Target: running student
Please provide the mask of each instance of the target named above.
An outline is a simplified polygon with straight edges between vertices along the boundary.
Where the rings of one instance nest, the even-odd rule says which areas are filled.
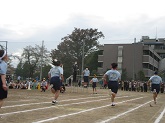
[[[116,63],[112,63],[111,66],[111,70],[109,70],[104,74],[104,78],[106,81],[108,77],[108,89],[110,90],[111,94],[111,102],[112,102],[111,106],[115,106],[114,101],[115,98],[118,91],[118,82],[121,78],[121,74],[117,71],[117,68],[118,64]]]
[[[92,83],[93,93],[94,94],[97,94],[97,90],[96,89],[98,80],[96,76],[96,74],[94,74],[94,78],[91,79],[93,80],[89,81]],[[94,93],[94,92],[95,92],[96,93]]]
[[[8,88],[6,84],[6,79],[7,65],[6,60],[7,62],[8,58],[5,50],[0,50],[0,108],[1,108],[3,104],[3,101],[6,97],[7,99],[8,89]]]
[[[53,87],[52,86],[51,90],[54,95],[54,100],[52,102],[53,106],[57,101],[57,99],[59,96],[61,84],[61,79],[63,82],[63,72],[60,66],[60,61],[57,61],[56,59],[52,61],[54,66],[56,67],[51,68],[49,72],[48,71],[48,75],[50,79],[50,86],[52,83]]]
[[[153,92],[153,97],[154,103],[155,105],[157,100],[156,99],[159,93],[160,89],[160,84],[162,83],[162,79],[159,75],[158,77],[158,72],[155,72],[153,76],[151,76],[148,82],[149,84],[151,81],[151,92]],[[150,106],[152,106],[151,103]]]

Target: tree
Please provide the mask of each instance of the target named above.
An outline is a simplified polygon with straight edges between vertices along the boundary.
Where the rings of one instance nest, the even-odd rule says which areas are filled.
[[[146,80],[144,72],[142,71],[143,70],[139,71],[137,75],[138,75],[138,79],[142,81]]]
[[[79,68],[81,68],[82,63],[83,47],[84,49],[84,56],[89,54],[95,51],[97,48],[99,44],[98,39],[104,37],[103,33],[102,32],[98,32],[98,29],[91,29],[93,28],[87,29],[83,29],[75,28],[73,32],[67,36],[61,39],[63,41],[56,47],[58,48],[51,51],[51,55],[53,59],[55,58],[61,60],[64,66],[64,73],[66,77],[70,76],[72,74],[71,71],[72,71],[71,69],[74,62],[77,61]]]
[[[99,64],[98,61],[98,55],[99,55],[101,51],[95,51],[93,52],[87,56],[85,58],[84,62],[84,66],[87,66],[91,72],[91,75],[97,74],[97,70],[99,65],[97,64]]]
[[[9,57],[8,60],[7,65],[8,63],[7,67],[8,65],[7,73],[6,74],[12,77],[15,77],[12,75],[14,75],[15,69],[11,63],[11,59]],[[14,78],[12,78],[12,79],[13,79]]]
[[[16,76],[21,75],[26,78],[29,77],[34,77],[34,73],[36,72],[40,72],[41,62],[43,67],[47,62],[51,61],[50,60],[47,54],[48,53],[49,53],[45,47],[41,47],[38,45],[34,46],[36,47],[29,46],[25,47],[21,56],[21,58],[19,58],[20,61],[17,67],[16,72]]]
[[[51,68],[51,66],[49,65],[44,65],[42,69],[43,69],[42,72],[42,78],[46,78],[47,80],[48,76],[48,73]],[[36,71],[33,76],[36,77],[38,76],[39,78],[40,74],[40,69],[36,70]]]

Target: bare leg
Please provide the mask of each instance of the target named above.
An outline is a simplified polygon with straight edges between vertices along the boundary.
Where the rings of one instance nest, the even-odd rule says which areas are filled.
[[[97,91],[95,87],[95,92],[97,95]]]
[[[111,95],[111,99],[112,105],[110,106],[115,106],[114,101],[114,100],[116,96],[116,95],[113,91]]]
[[[154,93],[153,94],[154,103],[156,104],[157,93],[156,92]]]
[[[114,98],[116,97],[116,94],[112,92],[111,98],[111,102],[114,102]]]
[[[60,90],[56,90],[58,91],[55,91],[55,95],[54,99],[57,100],[58,96],[59,98]]]
[[[156,93],[158,92],[153,92],[153,96],[154,104],[156,104],[156,99],[158,94]],[[150,107],[153,107],[151,103],[150,102]]]
[[[52,88],[51,87],[51,91],[54,95],[55,94],[55,90]]]

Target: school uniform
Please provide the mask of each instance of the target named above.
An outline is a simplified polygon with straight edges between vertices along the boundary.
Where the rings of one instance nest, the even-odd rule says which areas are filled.
[[[60,66],[55,66],[55,67],[50,69],[49,73],[51,77],[50,82],[50,84],[53,84],[53,87],[51,87],[55,90],[60,90],[61,84],[61,79],[60,75],[63,74],[63,71]]]
[[[0,77],[0,100],[3,99],[7,98],[8,91],[4,90],[3,87],[2,79]],[[1,60],[0,61],[0,75],[6,75],[7,69],[7,63],[5,61]]]
[[[96,84],[98,81],[98,79],[96,78],[92,78],[92,87],[95,88],[96,88]]]
[[[117,94],[118,90],[118,85],[119,87],[118,82],[118,80],[121,79],[121,74],[116,70],[112,70],[114,69],[110,70],[109,70],[105,73],[108,77],[108,89],[111,89],[111,91]]]
[[[90,71],[85,69],[83,72],[84,73],[83,78],[84,78],[84,82],[87,82],[87,87],[89,84],[89,79]]]
[[[151,81],[151,91],[153,92],[155,88],[157,93],[158,94],[160,90],[160,83],[162,82],[162,78],[161,77],[157,75],[154,75],[150,77],[149,81]]]

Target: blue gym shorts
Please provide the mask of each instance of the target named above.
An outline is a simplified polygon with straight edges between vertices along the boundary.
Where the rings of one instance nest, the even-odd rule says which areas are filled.
[[[118,81],[109,81],[108,84],[108,89],[111,89],[111,91],[117,94],[118,90]]]

